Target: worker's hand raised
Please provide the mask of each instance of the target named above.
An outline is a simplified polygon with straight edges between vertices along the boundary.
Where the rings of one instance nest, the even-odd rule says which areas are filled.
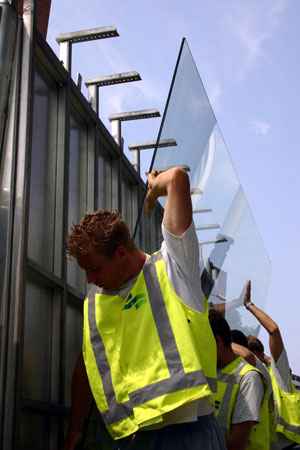
[[[248,280],[246,284],[246,288],[243,302],[245,307],[247,308],[251,302],[251,280]]]
[[[166,195],[166,189],[165,184],[161,182],[161,178],[160,175],[164,173],[159,171],[154,170],[153,172],[147,173],[147,183],[148,181],[147,189],[147,193],[145,201],[144,209],[146,214],[149,214],[154,207],[156,201],[158,197]]]

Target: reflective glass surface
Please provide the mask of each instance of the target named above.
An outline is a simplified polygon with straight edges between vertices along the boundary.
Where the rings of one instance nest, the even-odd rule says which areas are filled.
[[[232,328],[239,328],[250,334],[257,334],[258,330],[257,322],[253,318],[242,306],[243,288],[248,279],[252,280],[253,301],[263,307],[266,301],[270,276],[270,262],[245,195],[234,168],[196,66],[186,40],[183,40],[159,136],[158,142],[164,139],[176,139],[177,147],[157,149],[152,169],[160,170],[176,165],[184,165],[189,174],[190,180],[195,223],[202,255],[210,268],[211,276],[215,278],[215,284],[209,299],[211,303],[220,304],[219,309],[224,311]]]

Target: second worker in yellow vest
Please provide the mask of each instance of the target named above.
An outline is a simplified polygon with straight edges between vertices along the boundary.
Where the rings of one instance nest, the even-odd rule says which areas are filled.
[[[300,394],[293,386],[288,358],[279,327],[270,316],[251,301],[251,283],[249,280],[247,287],[244,300],[244,304],[248,311],[253,315],[269,334],[269,341],[270,357],[266,356],[264,352],[264,346],[255,336],[248,336],[249,347],[258,358],[269,367],[269,372],[271,377],[275,410],[275,425],[272,437],[272,450],[281,450],[289,447],[294,444],[300,444]]]
[[[235,355],[231,346],[231,330],[225,318],[218,311],[210,310],[210,321],[217,344],[218,378],[218,382],[217,393],[215,397],[215,411],[218,422],[222,429],[226,437],[226,441],[228,450],[269,450],[270,446],[269,425],[268,404],[265,387],[262,376],[258,370],[243,359]]]

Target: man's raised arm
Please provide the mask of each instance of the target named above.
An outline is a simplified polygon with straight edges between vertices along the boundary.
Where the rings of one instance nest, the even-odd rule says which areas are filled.
[[[244,300],[244,304],[247,309],[252,313],[269,334],[269,343],[270,351],[275,362],[278,360],[284,348],[284,346],[279,327],[273,320],[270,316],[269,316],[262,310],[255,305],[251,300],[251,281],[248,281],[245,295]]]
[[[177,236],[181,236],[188,228],[192,221],[192,204],[191,199],[189,178],[187,174],[182,168],[176,167],[163,172],[153,171],[148,176],[148,191],[145,204],[145,209],[147,213],[153,208],[156,200],[161,196],[167,196],[165,205],[163,221],[164,225],[170,233]]]

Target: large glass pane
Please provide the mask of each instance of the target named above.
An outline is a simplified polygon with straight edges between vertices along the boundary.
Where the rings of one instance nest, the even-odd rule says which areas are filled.
[[[69,184],[68,207],[68,230],[70,230],[71,226],[78,223],[86,211],[86,185],[88,181],[87,178],[86,162],[87,156],[87,126],[80,122],[72,116],[70,124],[69,170]],[[67,279],[69,284],[74,287],[83,292],[85,288],[85,277],[83,272],[71,257],[68,261]]]
[[[167,167],[175,163],[187,165],[190,169],[191,179],[195,178],[201,167],[203,154],[216,123],[215,117],[207,97],[203,84],[192,56],[186,41],[184,40],[176,73],[176,76],[168,106],[167,112],[160,137],[160,140],[174,138],[178,146],[167,148],[162,148],[157,150],[154,164],[155,169]]]
[[[55,173],[56,169],[55,165],[56,153],[57,92],[44,81],[40,75],[36,72],[34,80],[34,91],[33,114],[31,165],[30,192],[29,224],[28,231],[28,256],[46,269],[51,270],[53,263],[54,224],[55,190]]]
[[[246,333],[257,334],[258,330],[257,324],[242,306],[243,289],[247,280],[252,279],[253,299],[260,306],[265,305],[270,279],[270,262],[243,190],[238,178],[197,69],[186,40],[183,40],[168,103],[166,107],[165,116],[159,135],[159,142],[164,139],[172,138],[176,140],[177,147],[171,149],[157,148],[153,168],[158,170],[177,165],[183,165],[189,173],[195,223],[198,235],[200,248],[205,259],[209,261],[211,275],[216,281],[209,299],[211,303],[218,304],[221,311],[225,311],[230,324],[234,328],[242,328]]]

